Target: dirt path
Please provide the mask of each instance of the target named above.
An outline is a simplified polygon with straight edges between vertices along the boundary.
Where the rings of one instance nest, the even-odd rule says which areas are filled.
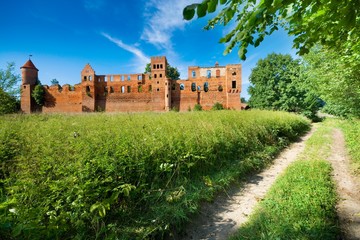
[[[204,239],[213,240],[217,239],[221,240],[226,239],[239,228],[240,225],[245,222],[259,200],[263,198],[270,187],[274,182],[277,176],[286,169],[289,164],[293,162],[304,149],[305,145],[304,143],[312,134],[316,130],[314,128],[307,134],[301,138],[301,140],[291,145],[276,158],[272,166],[261,173],[251,177],[243,187],[235,186],[225,194],[215,199],[213,203],[207,203],[202,207],[199,215],[189,224],[185,233],[182,237],[178,237],[178,239],[187,240],[197,240]]]
[[[333,139],[332,150],[329,160],[332,164],[334,170],[333,175],[335,181],[337,186],[337,190],[339,198],[339,202],[337,206],[338,215],[340,220],[341,226],[344,232],[344,239],[351,240],[360,239],[360,184],[359,179],[355,179],[351,174],[349,166],[349,160],[346,155],[344,138],[342,132],[338,129],[334,129],[333,135]]]

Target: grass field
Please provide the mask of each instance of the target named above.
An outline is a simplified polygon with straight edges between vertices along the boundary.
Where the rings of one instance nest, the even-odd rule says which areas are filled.
[[[230,239],[321,239],[337,239],[340,233],[339,224],[337,220],[336,206],[337,198],[335,188],[331,178],[331,174],[332,170],[331,165],[326,159],[330,153],[330,148],[332,137],[333,122],[328,121],[322,123],[315,133],[306,143],[306,147],[304,152],[295,163],[294,163],[283,173],[272,187],[253,215],[250,217],[250,221],[241,227],[236,235]]]
[[[181,228],[190,214],[196,212],[201,201],[211,200],[215,193],[222,190],[232,181],[252,172],[257,171],[269,164],[276,153],[288,143],[309,129],[309,122],[303,118],[289,113],[260,111],[241,112],[231,111],[212,111],[208,112],[175,113],[58,115],[13,115],[0,117],[0,158],[1,162],[0,189],[0,238],[12,239],[112,239],[116,237],[126,239],[162,238]]]

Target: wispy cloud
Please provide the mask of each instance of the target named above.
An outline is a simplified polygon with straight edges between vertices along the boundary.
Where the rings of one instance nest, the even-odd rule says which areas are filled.
[[[99,9],[104,5],[105,1],[103,0],[83,0],[83,2],[85,9],[90,10],[97,10]]]
[[[146,22],[141,38],[143,40],[154,45],[160,49],[164,49],[168,51],[172,51],[173,44],[171,40],[173,32],[179,29],[183,29],[187,21],[183,20],[182,13],[184,7],[193,2],[193,0],[179,0],[175,1],[163,0],[149,0],[146,5],[144,15]]]
[[[110,41],[114,43],[121,48],[129,52],[134,54],[136,56],[138,63],[138,65],[144,66],[148,63],[150,62],[150,58],[138,48],[134,45],[129,45],[124,43],[119,39],[117,39],[113,37],[106,33],[101,33],[101,35],[108,39]]]

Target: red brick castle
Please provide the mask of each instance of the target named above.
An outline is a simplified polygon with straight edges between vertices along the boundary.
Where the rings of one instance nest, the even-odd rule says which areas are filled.
[[[167,111],[174,109],[182,111],[193,109],[196,104],[200,104],[204,110],[208,110],[216,103],[221,103],[225,109],[241,109],[240,95],[242,82],[241,77],[241,64],[234,64],[223,66],[216,65],[211,67],[188,67],[188,74],[189,78],[185,80],[172,80],[166,77],[167,58],[163,57],[151,57],[151,72],[146,74],[141,73],[133,74],[96,75],[94,70],[88,63],[81,72],[81,83],[77,84],[73,87],[69,85],[54,85],[50,86],[44,85],[44,104],[39,107],[31,96],[38,79],[38,70],[30,59],[21,68],[22,75],[21,96],[21,108],[24,113],[29,113],[38,111],[47,113],[60,112],[92,112],[96,111],[117,112]]]

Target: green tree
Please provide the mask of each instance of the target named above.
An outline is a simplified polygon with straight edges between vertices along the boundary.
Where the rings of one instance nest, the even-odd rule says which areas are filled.
[[[253,84],[249,88],[250,97],[249,102],[250,107],[255,108],[274,110],[281,110],[291,112],[301,113],[310,118],[314,119],[320,106],[320,102],[317,96],[311,91],[308,83],[305,78],[303,69],[300,60],[294,60],[290,55],[286,55],[271,53],[264,59],[260,59],[251,74],[249,80]]]
[[[354,54],[343,51],[335,51],[332,49],[327,49],[322,47],[312,48],[309,54],[304,55],[306,76],[309,82],[313,82],[312,87],[326,103],[324,110],[332,114],[347,117],[355,116],[360,118],[360,59],[354,58]]]
[[[316,43],[335,48],[344,42],[348,43],[347,49],[353,51],[360,48],[360,7],[359,0],[350,0],[346,1],[332,0],[288,0],[284,1],[278,0],[203,0],[201,3],[188,5],[183,11],[183,17],[187,20],[192,19],[196,13],[199,18],[215,11],[219,4],[224,6],[220,12],[212,19],[208,23],[205,29],[212,29],[218,24],[226,25],[234,20],[236,25],[229,33],[220,40],[221,43],[227,43],[225,54],[230,52],[237,45],[239,45],[239,56],[245,61],[248,46],[252,45],[256,47],[262,42],[266,35],[270,35],[281,26],[286,30],[289,35],[294,36],[294,45],[300,55],[307,53]]]
[[[51,81],[51,85],[58,85],[59,83],[60,82],[56,79],[52,79]]]
[[[5,114],[17,112],[20,108],[19,97],[20,89],[18,86],[18,82],[20,81],[20,77],[19,75],[14,73],[15,69],[15,63],[12,62],[7,64],[7,66],[6,70],[4,70],[0,69],[0,114]]]
[[[12,96],[9,94],[5,92],[0,88],[0,115],[4,114],[8,114],[17,112],[20,108],[20,105],[19,100],[16,99],[16,97]]]
[[[44,103],[44,89],[40,81],[38,80],[36,85],[31,95],[35,101],[39,106],[42,106]]]
[[[167,64],[166,72],[166,76],[172,80],[178,80],[180,76],[180,74],[177,68],[178,67],[173,67],[169,64]],[[151,72],[151,63],[148,63],[145,68],[144,74],[149,73]]]
[[[20,91],[18,84],[20,80],[20,75],[16,74],[15,73],[15,63],[13,62],[9,62],[8,64],[7,62],[7,66],[6,70],[4,70],[0,69],[0,88],[5,92],[10,95],[10,96],[19,97]]]

